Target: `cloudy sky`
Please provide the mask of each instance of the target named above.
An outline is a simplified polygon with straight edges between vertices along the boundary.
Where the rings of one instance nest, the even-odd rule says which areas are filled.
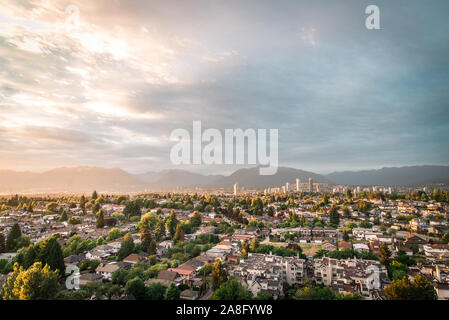
[[[143,172],[170,168],[169,152],[174,143],[168,138],[174,128],[191,129],[193,120],[201,120],[204,128],[279,128],[279,164],[322,173],[346,169],[359,169],[421,164],[449,164],[449,1],[389,0],[304,1],[270,0],[97,0],[93,1],[63,0],[1,0],[0,8],[0,169],[40,171],[56,167],[85,165],[122,168],[131,172]],[[371,4],[379,5],[381,12],[381,30],[366,30],[365,25],[365,8]],[[187,170],[208,172],[228,172],[236,167],[215,166],[211,167],[191,166]]]

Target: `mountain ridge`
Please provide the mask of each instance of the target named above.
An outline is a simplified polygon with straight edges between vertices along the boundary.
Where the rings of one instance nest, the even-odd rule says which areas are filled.
[[[171,189],[178,186],[191,187],[231,188],[236,183],[248,189],[261,189],[269,187],[278,187],[288,182],[294,185],[298,177],[302,183],[307,183],[309,176],[314,182],[345,185],[389,185],[393,186],[408,185],[412,186],[428,183],[449,183],[449,166],[423,165],[421,166],[387,167],[379,169],[352,171],[339,171],[324,175],[299,169],[287,167],[279,167],[277,173],[272,176],[261,176],[257,167],[239,169],[229,175],[205,175],[184,170],[176,169],[163,170],[158,172],[152,171],[141,174],[131,174],[118,167],[110,168],[81,166],[56,168],[40,173],[26,171],[0,170],[0,192],[16,193],[21,192],[88,192],[94,190],[101,192],[124,192],[152,190],[157,191]]]

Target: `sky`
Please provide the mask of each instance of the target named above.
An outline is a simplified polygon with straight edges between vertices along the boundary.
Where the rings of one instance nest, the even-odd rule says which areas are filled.
[[[98,0],[94,1],[64,0],[2,0],[0,4],[0,169],[42,171],[58,167],[87,166],[118,167],[134,173],[174,168],[206,173],[229,173],[240,166],[172,166],[169,156],[174,142],[170,138],[171,131],[180,127],[192,131],[192,121],[201,120],[203,128],[279,129],[279,164],[321,173],[341,170],[355,170],[393,166],[432,164],[449,165],[449,13],[449,1],[391,0],[301,1],[269,0]],[[365,8],[373,4],[380,7],[380,30],[367,30]]]

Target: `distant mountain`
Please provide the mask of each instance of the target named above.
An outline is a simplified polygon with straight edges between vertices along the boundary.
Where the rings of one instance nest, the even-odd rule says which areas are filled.
[[[327,183],[331,182],[325,177],[315,173],[287,167],[279,167],[277,173],[273,175],[264,176],[259,174],[259,167],[253,167],[255,168],[240,169],[229,176],[223,177],[213,184],[218,187],[232,187],[234,183],[238,183],[240,187],[244,187],[248,189],[260,189],[270,187],[276,187],[283,186],[287,182],[294,184],[296,183],[296,179],[299,178],[302,183],[307,182],[309,178],[312,178],[314,182]]]
[[[212,185],[219,179],[223,177],[219,175],[204,175],[183,170],[165,170],[158,176],[155,175],[156,178],[152,181],[151,180],[151,185],[155,188],[172,188],[178,186],[207,186]]]
[[[141,180],[146,183],[153,183],[159,179],[162,175],[168,171],[169,170],[163,170],[165,171],[155,172],[147,172],[142,174],[138,174],[135,176]]]
[[[113,192],[141,190],[145,189],[145,184],[135,176],[126,172],[119,168],[114,168],[110,169],[95,167],[77,167],[73,168],[60,168],[40,173],[6,171],[0,171],[0,192],[76,192],[90,192],[93,190],[100,192]]]
[[[325,177],[337,184],[348,185],[384,185],[411,186],[434,183],[449,183],[449,166],[409,166],[407,167],[388,167],[377,170],[351,171],[336,172],[326,175]]]
[[[315,182],[348,185],[389,185],[393,186],[406,185],[410,186],[434,183],[449,183],[449,166],[415,166],[411,167],[387,168],[375,170],[335,172],[327,175],[323,175],[292,168],[280,167],[275,175],[269,176],[259,175],[259,167],[240,169],[228,176],[216,175],[204,175],[182,170],[166,170],[159,172],[148,172],[144,174],[136,175],[130,174],[119,168],[82,167],[53,169],[42,173],[24,172],[18,172],[7,170],[0,170],[0,192],[5,193],[48,192],[91,192],[96,189],[99,193],[114,192],[139,192],[147,190],[165,190],[179,186],[188,187],[199,186],[208,187],[231,188],[236,183],[248,189],[259,189],[281,186],[288,182],[294,185],[298,177],[304,184],[310,177]]]

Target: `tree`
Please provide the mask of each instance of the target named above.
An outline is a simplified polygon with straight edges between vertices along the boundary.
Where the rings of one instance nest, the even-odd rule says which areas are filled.
[[[118,259],[121,260],[122,260],[129,255],[134,252],[135,247],[134,242],[132,236],[128,233],[127,233],[124,238],[124,239],[121,244],[121,246],[118,252]]]
[[[258,237],[254,237],[252,241],[250,247],[250,249],[253,253],[259,246],[259,242],[257,238]]]
[[[64,210],[61,215],[60,220],[59,218],[59,222],[67,221],[68,220],[68,216],[66,211]]]
[[[52,298],[56,294],[58,285],[58,275],[57,271],[51,271],[50,267],[46,265],[42,268],[42,262],[35,262],[28,270],[24,270],[18,263],[15,263],[13,273],[7,280],[3,288],[3,300],[47,300]]]
[[[388,287],[384,289],[385,294],[388,300],[436,300],[437,296],[434,288],[430,281],[422,275],[418,274],[412,283],[405,277],[400,280],[393,280]]]
[[[48,212],[55,213],[57,212],[58,204],[55,202],[49,202],[46,206],[46,211]]]
[[[371,204],[368,202],[364,201],[360,201],[358,204],[358,211],[362,212],[363,213],[367,213],[371,207]]]
[[[169,233],[171,238],[173,238],[176,231],[177,226],[179,222],[176,217],[176,215],[174,211],[173,210],[167,219],[167,220],[165,225],[167,230]]]
[[[180,291],[178,287],[173,283],[171,283],[169,287],[166,290],[164,297],[165,300],[178,300],[180,296]]]
[[[140,217],[141,215],[141,207],[138,201],[128,201],[125,206],[123,213],[128,221],[131,217],[136,216]]]
[[[99,266],[100,262],[99,260],[85,259],[84,259],[79,266],[80,271],[84,271],[87,270],[91,271],[95,271],[98,266]]]
[[[156,226],[155,235],[157,241],[161,241],[166,235],[166,229],[164,224],[162,220],[160,220],[157,224]]]
[[[18,250],[24,247],[28,247],[30,244],[31,243],[29,237],[25,235],[21,235],[16,241],[16,250]]]
[[[105,224],[104,215],[103,209],[100,209],[97,213],[96,228],[99,229],[104,228]]]
[[[350,239],[347,231],[345,230],[343,233],[343,240],[346,242],[348,242]]]
[[[248,300],[252,298],[252,294],[236,279],[232,279],[227,281],[220,285],[220,287],[214,292],[213,297],[214,300]]]
[[[391,252],[385,242],[383,242],[379,250],[379,259],[381,263],[387,267],[389,266],[390,262]]]
[[[42,241],[40,251],[39,258],[42,263],[47,265],[53,270],[57,270],[62,278],[65,274],[65,268],[64,259],[61,247],[55,237],[51,237]]]
[[[175,242],[176,243],[180,242],[184,242],[184,233],[183,229],[182,229],[180,224],[178,224],[176,228],[176,231],[174,236],[173,239]]]
[[[208,263],[207,263],[200,269],[199,273],[201,276],[205,276],[209,275],[212,271],[213,269],[213,265],[212,265]]]
[[[420,274],[418,274],[414,279],[412,288],[412,292],[411,297],[412,295],[413,300],[436,300],[437,296],[434,288],[431,282],[424,276]]]
[[[322,286],[311,286],[313,287],[308,286],[298,290],[296,294],[296,298],[299,300],[333,300],[336,298],[335,294],[330,287],[324,286],[320,285]]]
[[[273,300],[273,296],[269,293],[265,291],[261,291],[257,294],[256,299],[257,300]]]
[[[145,300],[163,300],[167,288],[159,282],[151,282],[145,289]]]
[[[349,207],[343,206],[342,207],[343,215],[345,218],[349,218],[350,216],[350,212],[348,208]]]
[[[97,214],[101,209],[102,208],[100,203],[98,202],[96,202],[93,207],[92,212],[95,214]]]
[[[95,200],[98,198],[98,195],[96,190],[94,190],[92,194],[92,199]]]
[[[116,228],[114,228],[110,230],[106,239],[108,241],[112,241],[117,239],[121,237],[122,236],[122,232],[118,229]]]
[[[194,227],[199,227],[201,225],[202,221],[201,215],[200,215],[199,211],[195,210],[190,220],[190,224]]]
[[[333,204],[329,210],[328,215],[329,213],[330,220],[330,224],[334,225],[338,227],[340,220],[340,216],[338,212],[337,207]]]
[[[142,245],[143,250],[146,251],[146,249],[150,242],[152,238],[150,226],[149,221],[149,219],[146,219],[142,218],[141,221],[139,229],[140,233],[140,238]]]
[[[101,236],[99,236],[96,242],[96,246],[99,246],[107,244],[106,240]]]
[[[365,220],[364,220],[360,222],[359,225],[360,228],[368,228],[368,229],[372,228],[372,224]]]
[[[442,240],[443,244],[448,244],[449,242],[449,233],[445,233],[442,237]]]
[[[17,246],[17,241],[21,236],[22,235],[19,224],[17,223],[15,223],[11,229],[7,237],[6,242],[6,251],[9,252],[15,251]]]
[[[221,260],[217,258],[213,266],[212,274],[213,282],[213,288],[214,290],[221,286],[221,284],[227,281],[227,273],[223,266],[222,265]]]
[[[346,227],[352,230],[353,228],[357,228],[357,224],[356,223],[351,221],[351,222],[346,223]]]
[[[1,232],[0,235],[0,253],[5,253],[6,251],[6,247],[4,235]]]
[[[138,300],[143,300],[145,297],[145,285],[143,281],[143,280],[138,277],[136,277],[126,282],[125,288],[125,294],[132,294]]]
[[[249,240],[245,239],[244,240],[241,247],[241,256],[245,258],[249,257],[248,256],[248,254],[249,246],[248,241]]]

